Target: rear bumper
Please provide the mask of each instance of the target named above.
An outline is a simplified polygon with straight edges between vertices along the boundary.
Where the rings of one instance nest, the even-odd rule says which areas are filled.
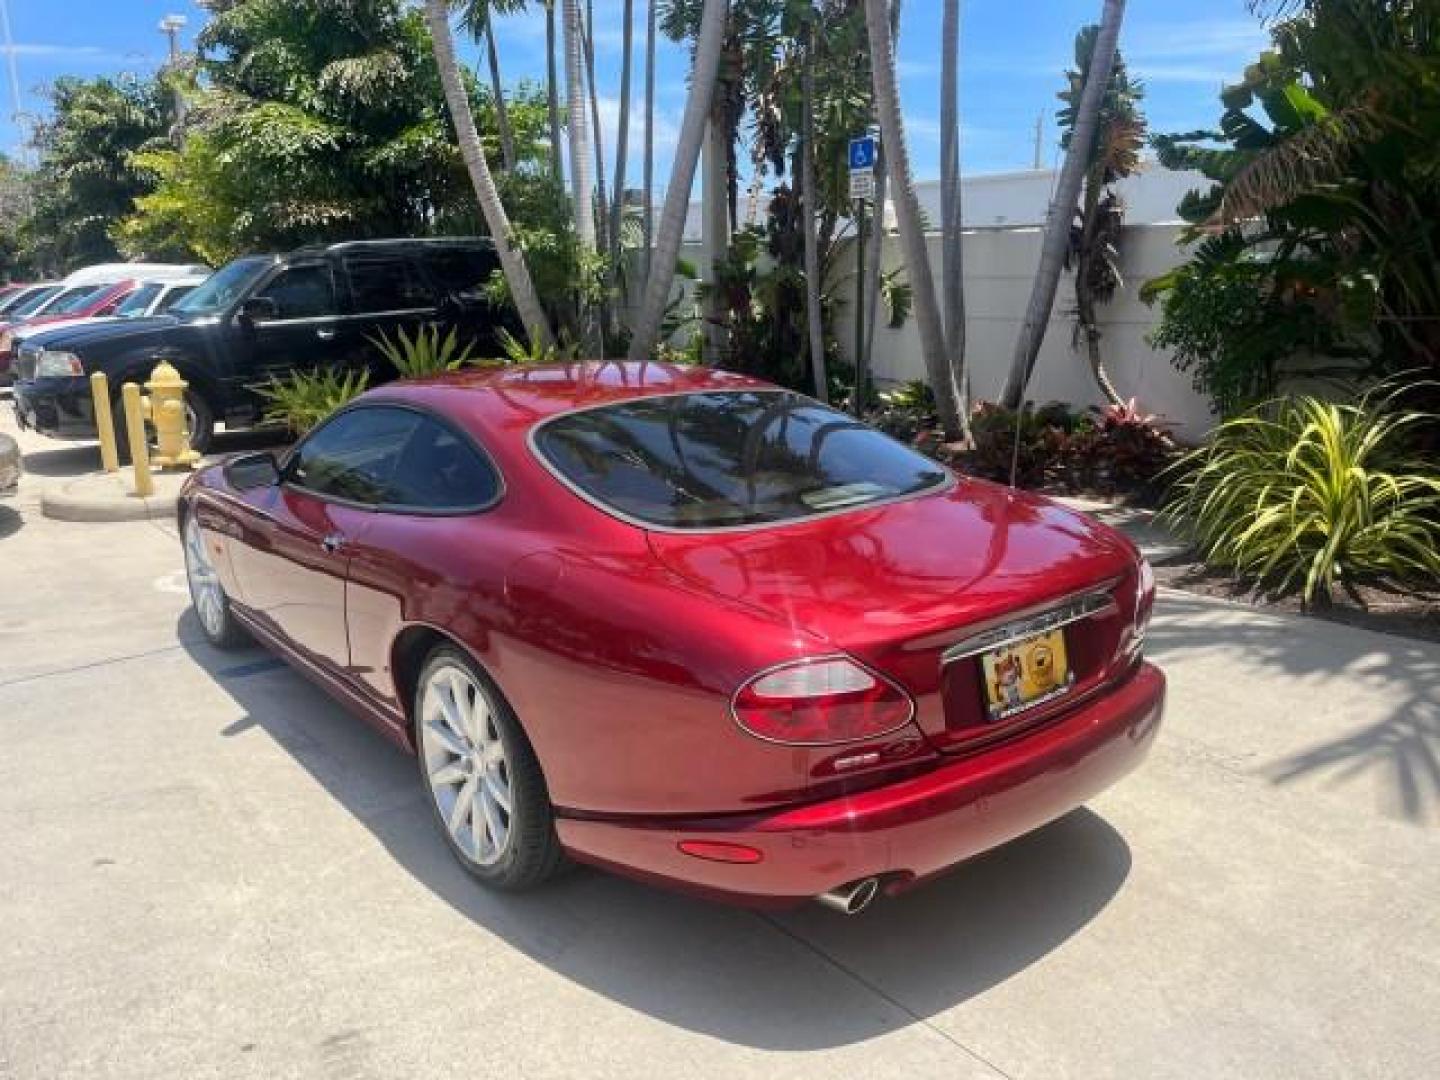
[[[84,377],[19,380],[14,384],[13,403],[19,425],[55,438],[93,438],[96,434],[93,405],[89,383]]]
[[[891,892],[898,891],[1061,817],[1118,781],[1141,763],[1153,743],[1163,714],[1166,681],[1160,670],[1144,663],[1126,681],[1042,729],[975,755],[946,760],[923,775],[837,799],[752,816],[691,822],[669,820],[643,822],[565,818],[556,823],[561,842],[575,859],[717,899],[764,908],[790,906],[857,879],[883,875]],[[742,864],[705,860],[681,853],[677,845],[687,839],[744,845],[763,854],[758,862]]]

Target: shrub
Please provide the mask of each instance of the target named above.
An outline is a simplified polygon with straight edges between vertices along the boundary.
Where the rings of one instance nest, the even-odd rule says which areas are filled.
[[[1221,424],[1208,444],[1183,458],[1173,469],[1178,478],[1165,514],[1189,533],[1208,563],[1281,593],[1301,587],[1305,603],[1328,601],[1336,584],[1369,577],[1400,582],[1440,578],[1440,477],[1406,457],[1405,440],[1420,426],[1438,420],[1433,414],[1393,410],[1390,399],[1371,395],[1354,404],[1335,404],[1307,396],[1273,402]]]
[[[295,435],[303,435],[336,410],[363,392],[368,385],[369,373],[364,371],[339,372],[333,369],[324,369],[314,372],[295,372],[283,379],[272,378],[268,385],[259,387],[258,391],[269,403],[264,416],[267,421],[282,423]]]
[[[970,418],[974,447],[962,455],[957,463],[969,473],[1000,482],[1009,482],[1013,465],[1016,485],[1023,488],[1037,488],[1043,486],[1054,468],[1064,460],[1071,435],[1078,419],[1061,404],[1051,403],[1038,409],[1024,408],[1017,419],[1016,411],[994,403],[980,402],[973,408]],[[1019,437],[1018,454],[1016,448],[1017,431]]]
[[[473,342],[467,343],[461,349],[458,339],[458,328],[453,328],[442,338],[439,326],[420,326],[413,338],[402,327],[397,330],[397,340],[392,341],[383,331],[371,340],[396,370],[402,379],[422,378],[454,371],[472,362]]]
[[[1166,423],[1137,409],[1133,398],[1128,403],[1097,408],[1075,426],[1064,449],[1066,481],[1073,489],[1151,492],[1176,455],[1177,450]]]

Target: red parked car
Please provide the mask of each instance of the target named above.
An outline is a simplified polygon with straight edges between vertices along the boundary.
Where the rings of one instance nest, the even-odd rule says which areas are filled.
[[[773,907],[816,897],[851,912],[1065,814],[1133,770],[1151,746],[1161,719],[1165,678],[1141,656],[1155,588],[1148,566],[1122,535],[1046,499],[952,473],[850,417],[755,379],[703,368],[613,364],[508,368],[385,386],[336,413],[281,459],[254,453],[199,472],[184,489],[178,512],[192,596],[205,636],[222,647],[254,634],[419,759],[420,776],[447,844],[472,875],[499,888],[535,885],[570,858],[728,901]]]

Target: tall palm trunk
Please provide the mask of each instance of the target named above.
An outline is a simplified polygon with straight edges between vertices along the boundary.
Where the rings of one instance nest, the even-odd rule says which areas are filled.
[[[493,15],[487,13],[483,30],[486,44],[487,64],[496,116],[497,131],[504,165],[507,171],[513,171],[516,166],[514,139],[502,83],[498,55],[494,33]]]
[[[818,207],[817,203],[814,152],[814,64],[815,38],[813,25],[806,28],[802,66],[802,103],[801,160],[802,216],[807,322],[811,368],[816,399],[828,403],[828,383],[825,359],[825,346],[820,294],[820,269],[816,231]]]
[[[643,182],[643,243],[642,282],[648,281],[652,262],[652,245],[654,238],[654,205],[653,194],[654,170],[655,59],[656,55],[657,23],[656,0],[647,0],[646,55]]]
[[[532,344],[547,346],[554,340],[548,321],[534,288],[523,255],[513,244],[511,226],[485,159],[468,98],[461,78],[449,22],[449,5],[446,0],[426,0],[425,12],[444,93],[461,151],[482,211],[497,248],[498,257],[512,298]]]
[[[1077,329],[1084,342],[1093,379],[1098,389],[1109,404],[1120,405],[1124,403],[1104,365],[1100,343],[1103,336],[1099,327],[1095,296],[1089,286],[1096,243],[1096,232],[1099,227],[1100,206],[1105,180],[1105,162],[1099,159],[1086,176],[1082,218],[1082,235],[1077,247],[1074,271]]]
[[[556,56],[556,28],[555,17],[557,0],[545,0],[546,38],[546,92],[550,148],[553,173],[557,183],[563,183],[564,171],[564,159],[562,146],[560,113],[558,97],[558,76]]]
[[[600,119],[594,59],[593,24],[593,0],[586,0],[586,11],[582,24],[585,59],[585,76],[591,122],[592,144],[595,157],[595,212],[599,237],[597,246],[607,253],[609,249],[604,142],[604,135]]]
[[[621,279],[621,230],[624,205],[630,120],[631,86],[633,59],[633,0],[624,0],[623,13],[621,79],[617,134],[614,193],[610,209],[609,248],[612,291],[616,290]]]
[[[968,402],[966,370],[966,315],[963,280],[963,224],[960,161],[960,123],[958,99],[958,80],[961,12],[959,0],[944,0],[942,25],[941,130],[942,268],[942,292],[947,353],[959,395],[961,423],[968,437]]]
[[[567,127],[569,146],[573,209],[577,237],[583,254],[593,253],[597,247],[593,197],[592,165],[584,72],[584,49],[579,0],[563,0],[563,33],[567,88]]]
[[[884,0],[865,0],[865,15],[871,54],[874,94],[895,195],[895,203],[900,244],[913,293],[915,314],[929,383],[935,398],[937,412],[947,438],[956,439],[963,435],[958,391],[946,353],[944,331],[922,227],[920,209],[913,181],[900,106],[888,1]]]
[[[1039,266],[1002,395],[1003,404],[1016,409],[1021,403],[1044,339],[1070,240],[1070,233],[1086,171],[1094,149],[1104,97],[1110,81],[1126,0],[1104,0],[1103,14],[1069,146],[1046,221]]]
[[[645,361],[655,349],[663,316],[669,300],[697,163],[706,134],[724,41],[729,0],[704,0],[686,107],[660,221],[653,261],[629,348],[628,359],[633,362]]]

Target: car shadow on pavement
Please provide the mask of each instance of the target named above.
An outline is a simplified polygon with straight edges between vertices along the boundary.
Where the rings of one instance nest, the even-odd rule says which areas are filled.
[[[91,441],[78,441],[69,443],[57,442],[54,449],[33,450],[23,455],[22,461],[26,474],[52,479],[64,479],[92,473],[102,468],[98,443]],[[272,428],[256,428],[229,432],[217,432],[208,457],[270,449],[278,451],[288,444],[288,436],[283,430]]]
[[[1400,636],[1380,634],[1296,616],[1252,613],[1252,617],[1236,620],[1233,609],[1213,601],[1167,591],[1162,600],[1164,617],[1153,622],[1147,641],[1157,658],[1193,649],[1218,650],[1235,658],[1237,678],[1273,678],[1278,686],[1308,683],[1310,700],[1322,700],[1340,709],[1362,703],[1369,709],[1382,697],[1391,702],[1382,718],[1265,764],[1264,773],[1277,786],[1311,778],[1341,785],[1358,780],[1374,770],[1382,770],[1389,811],[1412,823],[1440,821],[1440,645]],[[1303,715],[1294,724],[1304,729]]]
[[[20,531],[24,524],[24,516],[19,512],[11,507],[0,504],[0,540],[5,539]]]
[[[534,892],[511,896],[486,890],[459,868],[437,831],[413,760],[348,713],[289,666],[259,649],[224,654],[207,646],[187,610],[177,634],[189,654],[243,709],[243,718],[217,732],[217,737],[241,737],[260,730],[283,749],[379,840],[402,868],[461,914],[534,961],[595,993],[668,1024],[742,1045],[773,1050],[815,1050],[864,1041],[924,1020],[988,990],[1037,961],[1086,926],[1111,900],[1128,876],[1132,856],[1123,838],[1101,818],[1083,808],[1040,831],[976,859],[911,894],[881,900],[860,916],[847,918],[814,905],[784,913],[761,913],[712,904],[581,867]]]

